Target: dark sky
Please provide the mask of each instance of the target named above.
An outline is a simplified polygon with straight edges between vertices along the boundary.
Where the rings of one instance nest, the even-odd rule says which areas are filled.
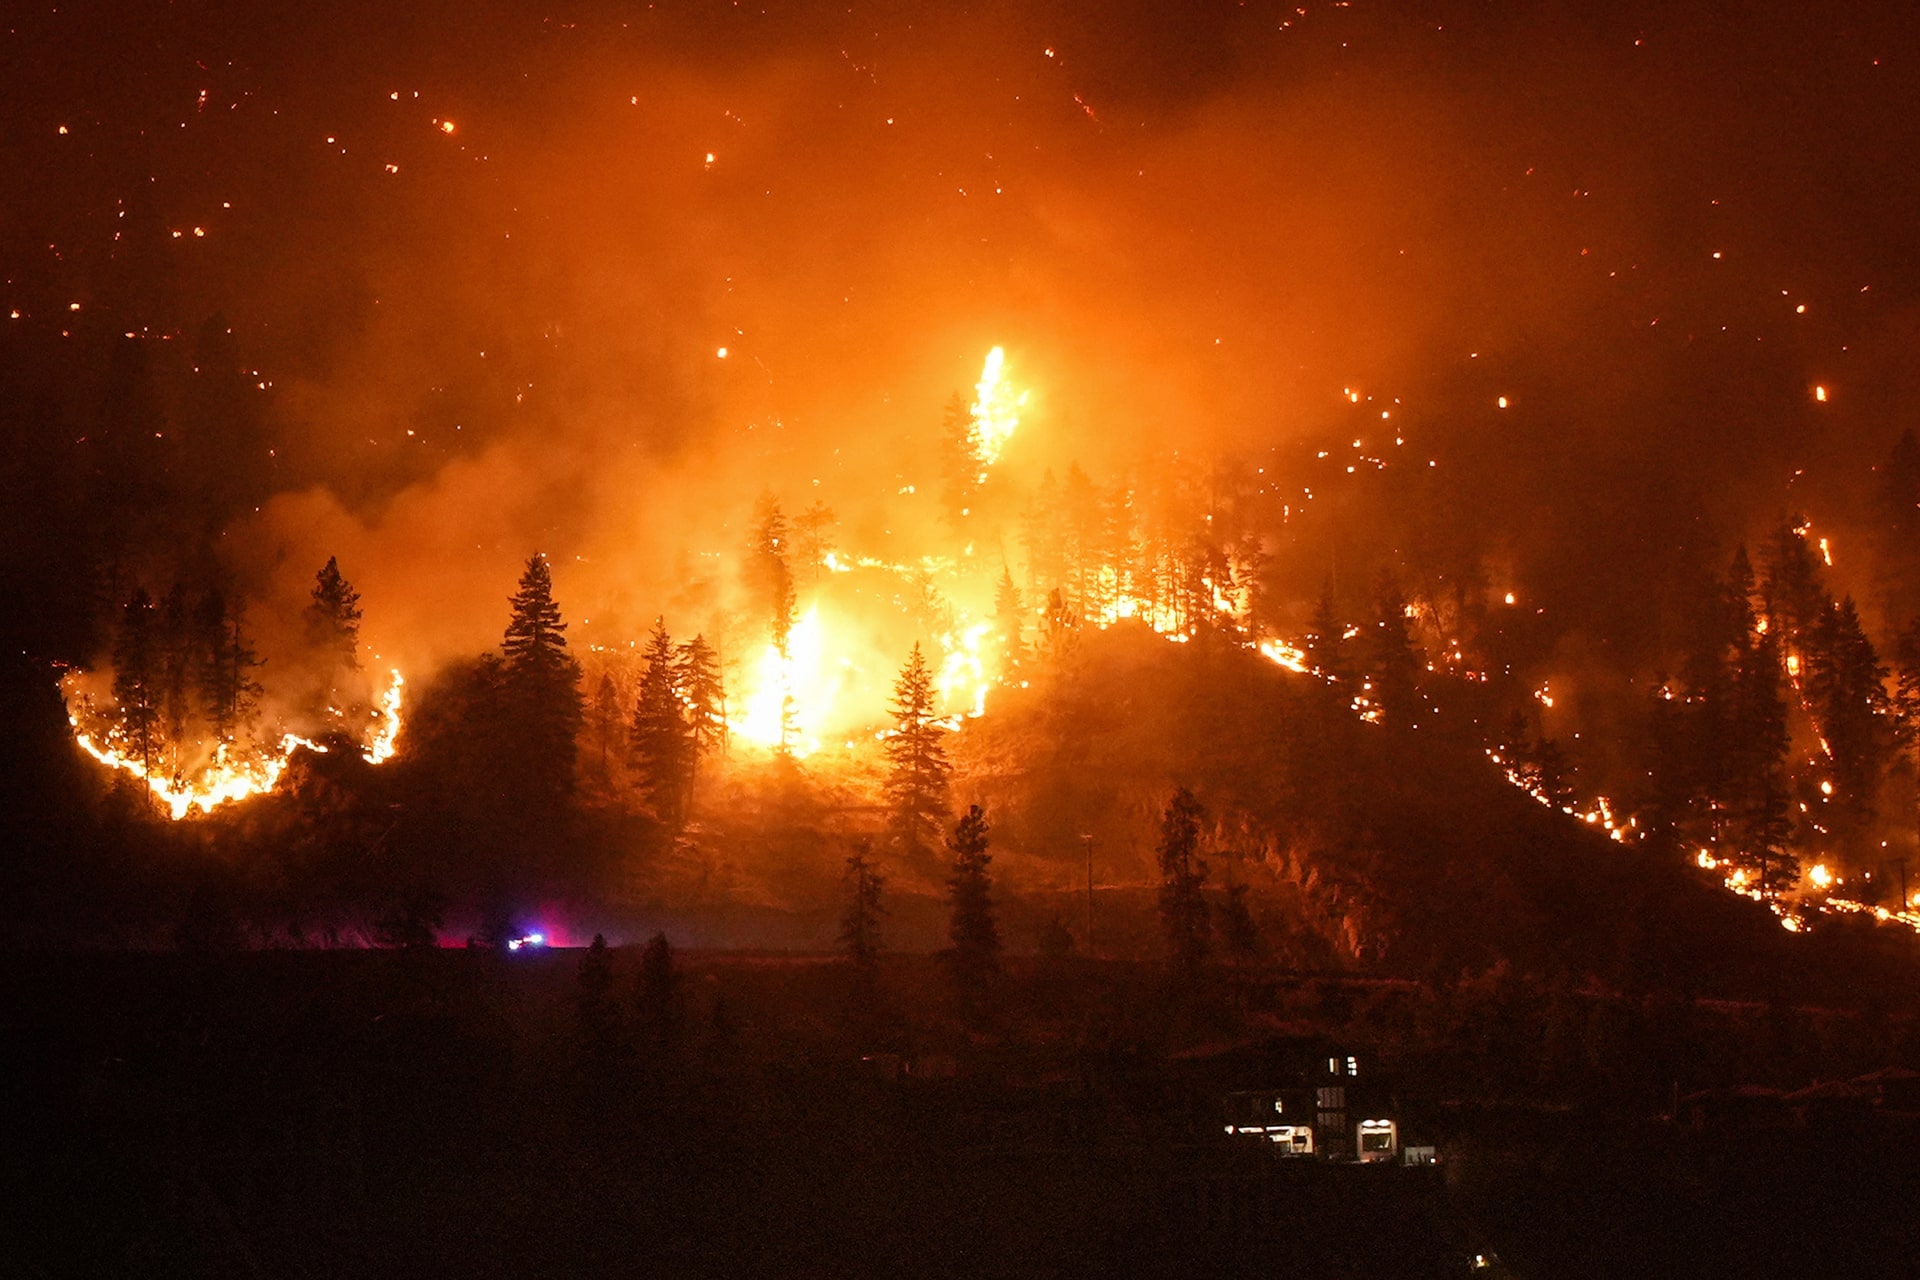
[[[163,417],[179,420],[206,320],[220,315],[269,427],[247,460],[281,496],[228,520],[219,552],[263,599],[295,590],[327,553],[354,559],[370,601],[432,657],[485,645],[513,566],[535,545],[575,560],[560,582],[582,606],[646,617],[766,485],[798,504],[825,493],[852,523],[889,528],[918,518],[877,504],[919,477],[941,407],[997,342],[1035,398],[1020,463],[1118,468],[1178,448],[1268,458],[1304,494],[1312,442],[1357,436],[1397,467],[1438,463],[1421,488],[1375,488],[1349,507],[1404,556],[1451,538],[1505,561],[1580,620],[1632,630],[1654,565],[1722,553],[1796,504],[1844,531],[1876,464],[1913,417],[1920,187],[1916,18],[1910,5],[1352,4],[934,6],[65,4],[15,8],[0,41],[0,293],[14,562],[101,520],[72,453],[100,415],[118,334],[146,344]]]

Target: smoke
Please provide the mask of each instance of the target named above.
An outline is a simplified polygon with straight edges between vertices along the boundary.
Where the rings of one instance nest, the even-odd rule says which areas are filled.
[[[465,6],[236,23],[214,10],[151,20],[206,49],[190,62],[149,52],[139,25],[109,46],[150,73],[144,94],[98,99],[91,144],[128,179],[152,170],[156,224],[207,227],[204,241],[160,241],[174,315],[228,314],[275,422],[280,493],[227,533],[223,550],[267,615],[289,617],[329,554],[363,592],[369,646],[412,672],[496,643],[518,568],[537,550],[554,560],[558,596],[584,644],[624,644],[660,613],[685,632],[745,609],[737,562],[755,496],[833,506],[845,540],[886,559],[913,557],[939,534],[939,417],[995,343],[1034,398],[1002,465],[1014,490],[1074,461],[1108,477],[1221,451],[1273,468],[1273,496],[1313,521],[1343,477],[1312,470],[1310,442],[1354,439],[1404,473],[1436,463],[1421,489],[1355,486],[1329,519],[1365,528],[1387,561],[1457,540],[1516,559],[1515,575],[1560,618],[1627,641],[1646,630],[1648,571],[1664,561],[1711,562],[1799,496],[1841,511],[1890,440],[1913,304],[1895,246],[1908,243],[1910,88],[1857,82],[1909,33],[1891,19],[1835,27],[1785,6],[1732,34],[1683,7],[1576,21],[1563,12],[1327,7],[992,6],[974,11],[806,6],[771,15],[580,6],[542,17]],[[1860,197],[1835,215],[1821,188]]]

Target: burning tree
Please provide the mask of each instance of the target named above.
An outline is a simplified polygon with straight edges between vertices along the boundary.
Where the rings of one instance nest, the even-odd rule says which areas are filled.
[[[891,834],[902,853],[929,853],[947,815],[951,767],[943,743],[945,729],[934,714],[932,675],[916,642],[895,686],[894,713],[895,731],[885,742],[889,771],[884,790],[890,809]]]

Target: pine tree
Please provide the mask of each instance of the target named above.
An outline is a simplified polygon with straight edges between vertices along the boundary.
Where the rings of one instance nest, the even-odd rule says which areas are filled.
[[[676,660],[676,682],[685,705],[695,741],[700,755],[724,750],[727,744],[726,691],[718,655],[702,635],[698,635],[678,648]]]
[[[217,755],[231,748],[256,713],[262,688],[248,673],[263,664],[245,638],[239,608],[230,608],[225,595],[217,590],[209,593],[202,602],[199,621],[202,638],[201,697],[205,717],[216,741]]]
[[[1823,583],[1819,566],[1805,536],[1806,522],[1799,516],[1788,516],[1781,522],[1765,547],[1762,595],[1770,632],[1780,636],[1784,653],[1801,653],[1808,637],[1831,602]]]
[[[890,770],[883,789],[891,811],[891,832],[901,851],[911,854],[931,852],[946,818],[951,767],[943,743],[945,728],[935,719],[931,674],[916,642],[896,684],[893,708],[896,732],[884,744]]]
[[[576,1023],[583,1044],[589,1053],[604,1053],[612,1047],[616,1022],[613,995],[614,978],[608,945],[603,935],[596,933],[588,950],[583,954],[577,971],[576,988]]]
[[[972,1008],[983,997],[985,988],[998,973],[1001,946],[989,874],[989,827],[981,806],[972,804],[945,840],[953,859],[949,882],[951,962],[963,1002]]]
[[[793,575],[791,567],[788,526],[778,500],[770,493],[765,493],[758,500],[754,509],[750,556],[753,573],[757,577],[768,622],[770,640],[783,659],[789,656],[791,632],[795,622],[796,601]]]
[[[1063,584],[1065,555],[1058,483],[1049,467],[1022,514],[1022,540],[1027,552],[1028,585],[1036,597]]]
[[[578,734],[585,716],[578,663],[566,651],[565,624],[552,594],[551,572],[544,555],[532,555],[510,601],[511,615],[504,634],[501,685],[504,710],[518,740],[518,782],[524,794],[541,811],[570,797],[574,786]]]
[[[844,879],[847,895],[841,923],[840,944],[843,952],[861,972],[870,971],[876,962],[881,942],[881,918],[885,914],[881,899],[886,879],[871,860],[864,845],[847,858]]]
[[[1374,624],[1363,633],[1365,642],[1363,655],[1371,687],[1369,699],[1381,712],[1385,723],[1404,728],[1416,724],[1420,716],[1419,682],[1423,663],[1420,651],[1413,638],[1405,596],[1391,579],[1383,577],[1377,590]]]
[[[682,823],[693,775],[696,741],[678,685],[674,646],[661,618],[657,620],[644,656],[645,666],[630,734],[632,758],[648,798],[660,820],[676,830]]]
[[[1351,676],[1346,652],[1345,625],[1339,620],[1331,577],[1324,582],[1303,646],[1311,667],[1327,680],[1334,682],[1346,682]]]
[[[1815,626],[1808,647],[1806,697],[1825,749],[1832,788],[1828,826],[1853,866],[1863,866],[1868,859],[1877,800],[1888,757],[1886,672],[1862,627],[1851,597],[1829,609]]]
[[[1024,655],[1023,631],[1024,623],[1024,612],[1021,592],[1015,583],[1009,567],[1003,565],[1003,572],[995,592],[995,618],[1002,652],[1004,672],[1010,672],[1019,665]]]
[[[1748,882],[1765,896],[1776,897],[1798,878],[1798,865],[1788,848],[1792,833],[1786,760],[1789,743],[1779,637],[1769,631],[1757,643],[1747,677],[1741,684],[1741,700],[1733,727],[1743,747],[1741,784],[1733,805],[1733,862],[1748,873]]]
[[[172,771],[177,777],[181,767],[181,757],[194,711],[194,696],[200,656],[197,651],[194,619],[188,593],[183,583],[175,582],[160,613],[157,640],[159,653],[161,718],[165,743],[172,755]]]
[[[310,647],[324,655],[335,671],[354,671],[359,669],[358,636],[362,613],[359,607],[359,596],[339,571],[336,558],[330,557],[318,574],[304,616],[307,640]]]
[[[801,565],[805,567],[812,582],[817,582],[827,556],[834,550],[831,533],[837,522],[837,516],[831,508],[821,501],[816,501],[794,518],[792,531],[794,552]]]
[[[625,728],[618,689],[611,672],[603,672],[587,715],[588,735],[596,754],[598,770],[603,782],[610,777],[610,759],[615,751],[624,749],[626,741]]]
[[[979,508],[981,486],[986,477],[979,461],[974,454],[972,442],[974,418],[967,400],[956,391],[943,410],[940,440],[940,461],[943,481],[942,498],[948,520],[958,529],[966,527],[970,518]]]
[[[1211,924],[1209,906],[1203,892],[1209,868],[1199,855],[1199,826],[1205,811],[1189,789],[1182,787],[1175,792],[1164,813],[1158,855],[1161,877],[1159,909],[1170,962],[1179,973],[1190,975],[1203,966],[1211,946]]]
[[[1246,900],[1250,887],[1243,883],[1228,885],[1226,900],[1222,912],[1222,932],[1227,953],[1237,961],[1244,962],[1254,959],[1260,953],[1262,941],[1259,929]]]
[[[119,729],[132,754],[140,760],[143,777],[150,776],[161,745],[163,675],[156,636],[157,610],[144,588],[136,586],[122,608],[113,656],[114,666],[113,692]]]
[[[678,1051],[684,1021],[679,976],[676,971],[671,947],[664,933],[656,933],[643,951],[636,987],[635,1012],[642,1045],[657,1058],[669,1058]]]

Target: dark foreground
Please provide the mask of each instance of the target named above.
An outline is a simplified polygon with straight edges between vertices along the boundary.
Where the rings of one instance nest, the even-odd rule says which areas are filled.
[[[1560,1052],[1514,1007],[1511,1035],[1452,1024],[1389,1052],[1394,1105],[1409,1139],[1439,1147],[1439,1169],[1274,1161],[1220,1133],[1220,1089],[1257,1086],[1244,1059],[1193,1044],[1205,1028],[1151,992],[1142,973],[1088,967],[1015,978],[987,1030],[963,1031],[947,1009],[932,962],[902,960],[865,988],[840,964],[744,957],[684,960],[664,999],[635,996],[636,954],[617,952],[604,998],[579,983],[580,954],[299,952],[237,955],[14,956],[1,1005],[7,1097],[0,1270],[32,1276],[908,1275],[1697,1276],[1904,1275],[1920,1247],[1915,1129],[1886,1109],[1817,1108],[1728,1123],[1657,1115],[1592,1047],[1552,1096],[1476,1058]],[[1259,1022],[1242,991],[1212,1015],[1242,1034]],[[1314,1010],[1366,1023],[1348,995],[1319,991]],[[1160,1021],[1169,1038],[1132,1035]]]

